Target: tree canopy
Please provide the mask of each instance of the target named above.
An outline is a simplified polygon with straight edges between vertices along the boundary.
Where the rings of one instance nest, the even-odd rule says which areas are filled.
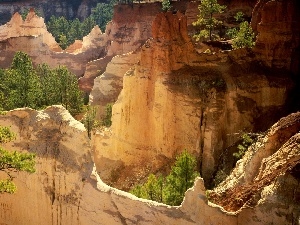
[[[95,25],[99,26],[102,32],[105,32],[106,26],[108,22],[112,19],[113,13],[113,7],[117,0],[113,0],[108,3],[98,3],[95,8],[91,8],[91,15],[85,18],[82,22],[77,18],[73,20],[67,20],[64,16],[57,17],[52,15],[50,19],[47,23],[46,22],[48,31],[54,36],[56,41],[62,49],[65,49],[76,40],[82,40],[84,36],[88,35],[94,27]]]
[[[227,6],[218,4],[217,0],[200,0],[200,3],[198,7],[199,11],[198,19],[193,24],[194,26],[198,26],[200,30],[200,32],[199,33],[194,35],[195,40],[199,40],[202,38],[207,38],[211,40],[215,37],[217,37],[217,35],[213,33],[214,28],[221,25],[222,21],[218,20],[214,17],[216,13],[217,14],[223,13],[226,7]]]
[[[163,175],[155,176],[154,174],[150,174],[145,184],[135,186],[130,192],[138,197],[139,197],[156,201],[171,205],[180,205],[184,197],[185,193],[188,188],[192,187],[195,179],[198,175],[196,168],[196,159],[190,154],[186,150],[182,153],[176,157],[176,163],[172,166],[170,174],[166,177],[161,176]]]
[[[34,109],[38,109],[55,104],[62,104],[72,115],[76,115],[82,111],[83,103],[83,95],[78,86],[78,82],[76,76],[68,71],[68,69],[64,66],[60,66],[56,68],[52,69],[46,64],[38,65],[36,69],[33,66],[31,58],[25,53],[21,52],[17,52],[14,57],[10,69],[0,69],[0,110],[9,110],[22,107],[29,107]]]

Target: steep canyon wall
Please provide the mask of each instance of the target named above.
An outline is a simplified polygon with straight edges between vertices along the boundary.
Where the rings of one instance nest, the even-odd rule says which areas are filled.
[[[36,153],[36,170],[34,174],[17,173],[14,180],[18,188],[16,194],[1,194],[0,203],[0,223],[4,225],[34,225],[38,224],[51,225],[76,225],[137,224],[144,225],[148,224],[205,225],[213,224],[220,225],[262,225],[266,224],[283,225],[297,224],[300,217],[299,200],[299,151],[299,129],[300,113],[294,114],[282,119],[270,129],[269,133],[247,153],[245,158],[239,165],[230,178],[228,184],[221,185],[220,190],[230,190],[263,178],[266,182],[257,186],[250,186],[254,193],[255,200],[249,208],[246,203],[238,212],[227,212],[222,208],[208,201],[203,179],[197,178],[193,187],[188,190],[181,206],[173,207],[147,200],[139,199],[132,195],[108,186],[103,183],[93,167],[92,154],[88,137],[83,125],[72,118],[68,111],[61,106],[51,106],[42,111],[37,111],[26,108],[10,111],[5,114],[0,115],[0,126],[10,126],[11,130],[17,134],[16,141],[2,145],[5,149]],[[244,195],[231,197],[243,192],[241,188],[241,192],[232,192],[230,200],[234,207],[238,199]],[[240,177],[249,177],[248,182],[244,182]],[[285,137],[279,141],[275,136]],[[4,178],[4,174],[0,172],[0,179]],[[275,137],[276,143],[272,141]],[[258,156],[263,154],[264,158]],[[267,148],[267,153],[263,150]]]
[[[293,85],[288,72],[277,71],[260,65],[255,56],[252,52],[244,49],[225,53],[197,53],[187,33],[187,19],[183,14],[161,13],[156,17],[152,27],[152,38],[141,48],[141,55],[135,66],[123,76],[123,88],[118,99],[113,107],[112,126],[110,130],[97,134],[94,141],[96,167],[101,177],[106,181],[125,189],[137,182],[150,172],[161,170],[171,163],[175,156],[186,148],[200,159],[200,174],[209,184],[219,163],[219,158],[225,149],[233,144],[241,132],[263,130],[267,128],[283,114],[289,92]],[[266,115],[269,119],[265,120]]]

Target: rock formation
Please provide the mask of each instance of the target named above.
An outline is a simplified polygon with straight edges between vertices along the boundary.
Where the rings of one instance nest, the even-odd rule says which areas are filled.
[[[53,106],[39,112],[29,109],[20,109],[9,112],[5,115],[0,116],[0,126],[10,126],[17,135],[17,140],[10,147],[16,150],[32,152],[37,154],[37,160],[36,173],[29,175],[20,173],[15,180],[18,187],[17,193],[13,195],[7,194],[1,194],[0,203],[0,223],[7,225],[32,225],[37,224],[52,225],[64,224],[68,225],[125,224],[203,224],[207,224],[211,222],[226,221],[230,224],[237,219],[227,214],[216,207],[208,207],[202,180],[198,179],[193,190],[190,190],[191,196],[186,198],[185,203],[180,207],[172,207],[150,201],[139,199],[127,193],[112,188],[104,184],[95,172],[91,175],[93,167],[87,135],[83,125],[72,118],[68,112],[61,106]],[[195,193],[198,197],[197,206],[207,210],[202,218],[198,216],[194,206],[189,204],[194,200]]]
[[[96,135],[94,143],[95,153],[95,160],[98,172],[105,181],[113,183],[120,188],[127,188],[141,179],[151,171],[158,171],[170,163],[175,156],[185,148],[199,157],[201,177],[209,184],[219,162],[219,158],[223,150],[235,143],[238,137],[237,131],[251,131],[264,130],[283,113],[282,109],[286,104],[288,93],[292,86],[292,82],[286,73],[280,73],[264,67],[255,62],[255,56],[246,50],[239,50],[228,53],[199,54],[195,52],[192,42],[187,34],[186,17],[182,14],[160,13],[154,21],[152,31],[152,39],[146,42],[141,51],[141,56],[134,69],[127,72],[123,79],[123,88],[119,97],[113,108],[112,127],[109,131]],[[269,117],[268,121],[263,119],[267,114]]]
[[[266,180],[259,190],[260,195],[254,195],[261,201],[255,201],[251,208],[245,206],[237,212],[226,212],[223,208],[208,201],[202,178],[197,178],[193,188],[188,190],[181,206],[173,207],[147,200],[139,199],[127,193],[110,187],[103,183],[93,168],[93,164],[87,134],[82,124],[72,118],[70,114],[61,106],[51,106],[42,111],[37,111],[29,109],[17,109],[0,116],[0,126],[9,126],[17,135],[16,142],[3,146],[9,149],[34,153],[37,155],[36,173],[30,174],[18,173],[15,179],[18,189],[16,194],[1,194],[0,203],[0,223],[4,225],[34,225],[38,224],[51,225],[65,224],[70,225],[127,224],[170,224],[207,225],[211,224],[246,225],[254,224],[261,225],[271,223],[275,225],[287,225],[297,221],[300,215],[299,200],[299,134],[300,113],[294,114],[281,120],[271,128],[268,134],[260,143],[255,145],[246,155],[230,178],[237,180],[241,173],[245,177],[251,175],[248,184],[253,183],[251,190],[258,191],[254,184]],[[243,181],[224,186],[224,191],[239,187],[247,182]],[[237,199],[227,198],[232,199],[232,203],[236,205]],[[232,192],[233,196],[242,192]],[[244,164],[242,173],[239,168]],[[263,150],[263,145],[267,150],[267,154]],[[279,141],[277,137],[285,137]],[[252,165],[259,170],[252,169]],[[271,140],[276,140],[275,145]],[[265,156],[258,157],[261,153]]]
[[[123,78],[124,74],[129,75],[134,70],[134,66],[137,62],[140,56],[140,50],[139,50],[125,54],[115,56],[111,60],[107,65],[105,72],[100,76],[93,80],[94,85],[90,95],[90,104],[94,106],[98,106],[98,114],[103,115],[106,104],[110,103],[114,103],[117,99],[123,87]],[[88,64],[87,71],[90,71],[89,68],[96,64],[98,64],[97,68],[101,68],[101,64],[105,59],[109,58],[108,56],[103,59],[97,60]],[[95,78],[95,75],[91,74],[91,78]],[[86,77],[86,74],[80,81]],[[96,71],[91,69],[92,72]]]
[[[299,63],[300,17],[299,13],[300,7],[299,2],[295,0],[279,1],[268,1],[261,0],[257,4],[253,12],[252,28],[258,33],[256,43],[254,50],[261,61],[270,67],[281,68],[287,69],[291,71],[295,74],[299,73]]]
[[[32,0],[23,1],[13,0],[2,0],[0,3],[0,12],[1,16],[0,21],[0,25],[8,22],[14,13],[18,12],[23,13],[25,9],[35,8],[39,13],[42,16],[48,21],[52,15],[59,16],[63,16],[69,20],[76,18],[83,19],[90,15],[91,11],[91,8],[96,6],[97,1],[91,0],[87,1],[69,0],[55,0],[51,1],[43,0],[36,1]]]
[[[53,37],[47,30],[43,18],[36,16],[33,10],[31,10],[28,15],[25,21],[23,21],[19,13],[14,14],[10,22],[0,27],[0,65],[3,69],[9,67],[13,57],[16,51],[22,51],[27,53],[32,59],[34,64],[46,63],[52,67],[56,67],[60,65],[66,65],[69,69],[71,71],[79,77],[83,75],[85,70],[86,65],[89,61],[103,57],[107,51],[107,36],[101,33],[100,29],[96,26],[88,36],[84,37],[82,43],[74,48],[78,42],[75,43],[73,47],[66,51],[62,51],[61,49],[55,41]]]
[[[223,205],[227,210],[235,211],[244,206],[247,208],[240,213],[241,217],[246,216],[249,221],[244,224],[266,224],[270,223],[285,224],[293,224],[299,220],[300,212],[300,207],[299,203],[300,197],[299,173],[300,157],[300,137],[299,133],[300,127],[300,113],[298,112],[281,119],[269,129],[267,134],[261,138],[249,148],[244,157],[238,162],[236,167],[227,179],[216,188],[214,193],[211,194],[211,199],[215,199],[215,203]],[[259,212],[265,214],[265,217],[258,222],[253,215]],[[250,210],[249,206],[254,207]]]

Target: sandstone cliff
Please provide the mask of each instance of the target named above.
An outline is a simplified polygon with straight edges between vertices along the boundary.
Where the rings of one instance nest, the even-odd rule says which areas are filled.
[[[103,183],[94,171],[92,175],[93,164],[87,136],[83,125],[72,118],[68,112],[61,106],[53,106],[41,111],[36,111],[29,109],[19,109],[9,112],[5,115],[0,116],[0,126],[10,126],[17,135],[17,139],[10,147],[16,150],[29,151],[37,154],[37,172],[30,175],[19,173],[15,180],[18,187],[17,193],[13,195],[2,194],[0,200],[0,223],[7,225],[34,225],[38,224],[51,225],[63,224],[68,225],[131,224],[211,224],[220,224],[225,221],[229,224],[236,224],[236,217],[225,212],[216,207],[208,206],[202,179],[198,179],[194,188],[190,190],[190,196],[186,198],[185,203],[180,207],[172,207],[150,201],[139,199],[129,194],[110,187]],[[203,217],[199,217],[195,204],[204,211]],[[195,194],[197,197],[197,203],[193,204]]]
[[[101,33],[100,29],[96,26],[89,35],[83,38],[83,41],[81,45],[63,52],[55,41],[53,37],[47,30],[43,18],[36,16],[32,9],[24,22],[19,14],[17,12],[8,23],[0,27],[0,65],[3,69],[9,67],[13,57],[16,51],[22,51],[27,53],[32,59],[34,64],[46,63],[52,67],[55,67],[59,65],[65,65],[74,73],[79,77],[83,75],[87,63],[92,60],[97,59],[106,55],[107,49],[107,36]]]
[[[267,224],[271,222],[281,224],[295,224],[299,218],[300,212],[300,207],[299,203],[300,197],[299,173],[300,157],[300,137],[299,133],[300,129],[300,113],[298,112],[281,119],[269,129],[267,134],[261,138],[249,148],[242,160],[238,162],[236,167],[227,179],[216,188],[214,193],[211,194],[211,199],[214,199],[217,204],[222,204],[226,209],[235,211],[243,207],[247,208],[240,213],[241,217],[247,217],[249,221],[242,224]],[[264,218],[257,221],[254,217],[249,215],[259,213],[265,214]]]
[[[254,50],[261,61],[271,67],[282,68],[290,70],[295,74],[299,73],[299,62],[300,16],[299,12],[300,8],[299,2],[295,0],[279,1],[260,0],[254,9],[253,13],[252,28],[258,33],[256,43]]]
[[[119,97],[113,108],[112,126],[111,130],[97,134],[94,141],[95,159],[98,172],[104,180],[115,185],[120,188],[127,188],[141,179],[150,172],[161,170],[171,163],[176,154],[186,149],[199,158],[200,164],[200,174],[209,185],[219,162],[219,157],[225,149],[235,143],[238,137],[237,132],[264,130],[277,120],[286,105],[286,100],[292,87],[292,82],[287,73],[270,69],[260,65],[256,60],[254,54],[244,49],[227,53],[198,54],[194,49],[193,45],[187,33],[187,19],[183,14],[161,13],[154,20],[152,28],[152,39],[148,40],[141,50],[141,56],[134,68],[128,71],[123,78],[123,88]],[[267,114],[268,120],[264,119]]]
[[[268,180],[270,174],[277,174],[261,189],[261,200],[251,207],[245,207],[237,212],[226,212],[223,208],[208,202],[202,178],[196,178],[194,187],[188,190],[181,206],[173,207],[146,200],[139,199],[129,194],[110,187],[103,183],[93,168],[93,164],[87,134],[82,124],[72,118],[70,114],[61,106],[52,106],[42,111],[37,111],[29,109],[17,109],[0,116],[0,126],[10,126],[17,135],[17,140],[13,143],[5,145],[8,149],[37,153],[37,160],[36,173],[30,175],[22,173],[17,174],[15,180],[18,187],[17,193],[13,195],[1,194],[0,203],[0,223],[4,225],[34,225],[38,224],[49,225],[74,225],[139,224],[144,225],[148,224],[201,225],[217,224],[236,225],[254,224],[261,225],[271,223],[275,225],[295,224],[300,215],[299,203],[299,176],[298,172],[299,158],[299,112],[281,120],[271,128],[263,143],[267,149],[274,137],[287,135],[266,155],[261,148],[248,152],[243,162],[257,166],[261,163],[261,167],[257,172],[255,181]],[[265,154],[264,160],[256,161],[257,154]],[[252,173],[253,169],[245,168],[244,174]]]
[[[2,0],[0,3],[0,12],[1,16],[0,21],[0,25],[5,23],[9,21],[13,14],[17,12],[22,12],[26,9],[34,8],[48,21],[51,16],[54,15],[59,16],[63,16],[68,19],[72,19],[77,18],[83,19],[90,15],[92,6],[94,8],[99,1],[91,0],[86,1],[74,0],[51,0],[53,1],[41,0],[37,1],[33,0],[20,1],[16,0]]]

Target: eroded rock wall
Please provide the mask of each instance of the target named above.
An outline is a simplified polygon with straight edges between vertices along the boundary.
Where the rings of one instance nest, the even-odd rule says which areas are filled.
[[[299,73],[299,63],[300,17],[299,13],[300,7],[299,2],[295,0],[279,1],[270,1],[260,0],[254,9],[253,14],[252,26],[258,34],[256,38],[256,43],[254,50],[261,61],[271,67],[288,69],[295,74]]]
[[[288,225],[297,223],[300,215],[299,200],[299,113],[293,114],[274,125],[266,137],[272,139],[276,133],[281,136],[287,134],[286,139],[279,144],[273,152],[260,161],[261,165],[253,181],[266,180],[266,185],[260,189],[259,195],[255,195],[256,203],[250,207],[245,206],[237,212],[226,212],[223,208],[208,201],[203,179],[197,178],[193,187],[188,190],[181,206],[173,207],[159,203],[136,198],[132,195],[108,186],[103,183],[93,167],[89,140],[82,124],[72,118],[68,111],[61,106],[51,106],[42,111],[37,111],[29,109],[17,109],[0,116],[0,126],[8,126],[16,133],[17,137],[15,141],[1,146],[7,149],[35,153],[36,155],[36,173],[28,175],[22,172],[17,174],[15,179],[18,189],[15,194],[1,194],[0,203],[0,223],[4,225],[34,225],[38,224],[51,225],[57,225],[61,224],[72,225],[140,224],[205,225],[215,224],[238,225],[250,224],[261,225],[271,223],[275,225]],[[253,155],[251,149],[246,155],[244,162],[250,162]],[[238,198],[232,196],[232,202],[236,203]],[[245,168],[244,175],[252,171]],[[0,173],[0,180],[4,177],[4,173]],[[259,153],[261,148],[253,151]],[[257,190],[254,185],[251,190]]]
[[[62,51],[58,44],[55,41],[52,35],[47,30],[43,18],[36,16],[32,9],[24,22],[20,14],[16,13],[8,23],[0,27],[0,66],[3,68],[8,68],[12,61],[15,52],[20,51],[26,52],[32,59],[35,65],[45,63],[52,67],[56,67],[60,65],[65,65],[71,71],[79,77],[84,74],[86,65],[89,61],[103,57],[107,51],[107,36],[101,33],[100,29],[96,26],[91,32],[90,34],[83,38],[82,45],[72,50]]]
[[[214,191],[218,194],[211,198],[216,200],[215,202],[222,205],[228,210],[236,211],[243,206],[246,208],[239,214],[239,223],[246,224],[266,224],[270,223],[285,224],[293,224],[298,222],[300,214],[300,208],[299,201],[300,193],[299,176],[300,154],[299,150],[300,138],[299,134],[300,126],[300,114],[299,111],[281,119],[269,129],[266,135],[258,139],[255,143],[250,146],[243,159],[239,160],[233,172]],[[256,220],[257,214],[265,214],[264,218]]]
[[[208,206],[202,179],[198,178],[193,189],[189,190],[189,196],[181,207],[173,207],[146,200],[139,199],[129,194],[110,187],[103,183],[94,170],[88,138],[83,125],[72,118],[68,111],[61,106],[52,106],[42,111],[37,111],[29,109],[17,109],[0,116],[0,126],[10,126],[12,131],[16,132],[17,140],[4,146],[9,149],[34,153],[36,154],[36,172],[33,174],[17,173],[15,180],[18,189],[15,194],[1,194],[0,203],[0,223],[4,225],[34,225],[38,224],[51,225],[63,224],[68,225],[131,224],[174,224],[183,225],[202,224],[207,225],[212,223],[221,225],[224,221],[228,224],[236,224],[237,218],[223,211],[219,208]],[[1,172],[0,178],[4,177]],[[202,213],[198,214],[199,209]]]
[[[174,14],[170,13],[160,13],[154,21],[152,29],[152,39],[146,42],[142,48],[140,58],[134,68],[126,73],[123,79],[123,88],[119,97],[113,108],[112,126],[110,130],[96,135],[94,143],[97,170],[105,181],[112,183],[118,187],[126,189],[152,171],[164,170],[172,161],[177,154],[186,149],[199,158],[201,176],[209,183],[219,163],[219,158],[223,151],[237,140],[238,136],[237,131],[250,131],[267,129],[272,122],[277,120],[285,104],[292,82],[286,73],[277,73],[256,63],[254,55],[246,50],[241,50],[224,53],[198,54],[194,49],[192,42],[187,34],[186,17],[180,13]],[[262,119],[268,114],[269,120]]]

